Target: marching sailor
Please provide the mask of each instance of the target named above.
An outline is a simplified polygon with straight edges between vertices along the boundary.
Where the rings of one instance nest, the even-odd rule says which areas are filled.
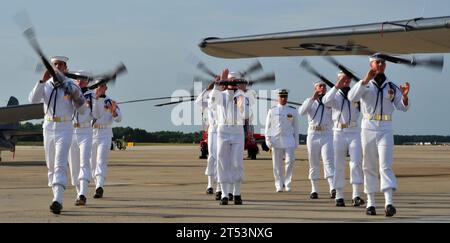
[[[321,101],[326,92],[326,84],[322,81],[318,81],[314,83],[314,95],[311,97],[305,100],[299,110],[299,115],[304,115],[308,114],[308,124],[309,122],[307,141],[309,168],[309,177],[312,187],[310,197],[312,199],[317,199],[319,191],[318,182],[320,175],[320,157],[322,156],[324,171],[324,176],[328,181],[331,198],[335,198],[336,191],[333,184],[334,172],[333,147],[333,141],[331,129],[332,127],[332,108]]]
[[[95,98],[93,101],[93,117],[98,118],[93,120],[93,137],[92,148],[91,165],[92,175],[95,181],[95,191],[94,198],[103,198],[105,180],[107,175],[107,166],[109,153],[110,151],[113,134],[112,129],[112,122],[120,122],[122,118],[121,112],[116,102],[106,95],[107,86],[106,83],[101,83],[95,90]],[[93,85],[97,85],[98,82],[93,84]]]
[[[86,105],[86,111],[81,115],[78,111],[74,111],[73,118],[73,122],[74,130],[71,148],[69,154],[69,165],[71,173],[72,185],[76,187],[77,197],[75,203],[76,206],[86,205],[88,191],[88,187],[91,177],[91,170],[90,163],[92,147],[92,141],[93,131],[92,127],[93,115],[93,109],[92,105],[95,98],[95,93],[87,88],[88,84],[88,80],[80,78],[75,81],[81,89],[86,100],[85,107]],[[91,76],[91,73],[84,71],[78,71],[74,74],[86,76]]]
[[[363,114],[361,140],[362,138],[364,183],[364,191],[367,195],[366,215],[376,215],[375,193],[379,190],[384,193],[385,201],[385,216],[392,216],[396,213],[396,209],[393,204],[393,193],[397,187],[396,178],[392,169],[394,143],[392,125],[392,115],[395,109],[403,111],[407,111],[410,105],[408,95],[410,88],[408,81],[399,87],[389,80],[384,73],[386,66],[385,60],[377,53],[370,57],[370,68],[366,76],[351,89],[348,95],[349,100],[353,102],[361,101],[361,113]],[[380,173],[381,185],[379,178]]]
[[[334,184],[336,191],[336,206],[341,207],[345,206],[344,196],[345,176],[345,161],[348,150],[350,157],[349,168],[350,166],[350,184],[352,184],[353,193],[352,198],[352,205],[357,206],[364,205],[365,202],[360,198],[360,189],[363,183],[362,160],[362,150],[359,123],[360,112],[359,102],[352,102],[348,100],[347,96],[350,89],[350,85],[351,79],[341,71],[338,74],[338,79],[336,85],[330,89],[322,99],[323,103],[332,107],[332,116],[334,124],[333,129],[334,164],[335,165]]]
[[[278,89],[276,92],[278,96],[278,100],[279,104],[269,110],[266,120],[265,133],[266,131],[265,138],[266,143],[272,150],[273,170],[276,192],[282,192],[284,188],[287,192],[291,191],[291,187],[292,177],[295,160],[295,151],[299,143],[298,112],[296,108],[285,104],[287,104],[289,90],[285,89]],[[284,155],[285,159],[285,169],[282,160]]]
[[[43,128],[44,145],[46,162],[48,170],[48,185],[52,188],[53,194],[53,199],[49,209],[55,214],[60,214],[63,207],[63,195],[67,182],[67,172],[68,156],[72,140],[73,131],[72,116],[76,108],[82,114],[85,109],[85,99],[79,87],[70,79],[65,77],[63,73],[67,71],[67,64],[68,58],[64,56],[53,56],[50,61],[55,68],[54,69],[57,77],[51,77],[50,73],[47,69],[40,80],[29,94],[29,103],[38,103],[43,102],[43,106],[45,115],[44,119]]]
[[[207,194],[213,194],[213,183],[216,183],[216,200],[221,200],[221,192],[220,183],[217,182],[217,117],[215,109],[207,103],[210,96],[212,90],[214,86],[214,82],[212,82],[207,89],[203,90],[195,100],[195,104],[199,106],[202,110],[202,114],[207,114],[208,124],[207,135],[208,133],[208,151],[207,166],[204,174],[208,176],[208,183],[206,191]]]
[[[222,194],[220,205],[227,205],[229,200],[230,189],[233,185],[234,204],[238,205],[242,204],[242,200],[240,188],[244,177],[243,164],[244,142],[244,130],[243,126],[245,122],[250,116],[250,106],[249,101],[240,85],[227,85],[227,87],[222,87],[226,90],[221,91],[220,85],[215,85],[208,102],[217,111],[217,153],[218,159],[217,174],[219,183],[221,184]],[[222,73],[221,80],[235,82],[239,81],[237,74],[229,73],[229,69],[225,69]]]

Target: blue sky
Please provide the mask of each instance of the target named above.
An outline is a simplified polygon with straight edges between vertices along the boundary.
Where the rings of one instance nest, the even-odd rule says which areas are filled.
[[[345,0],[341,1],[256,1],[239,1],[235,0],[221,1],[158,1],[85,1],[19,1],[2,2],[0,20],[0,73],[2,77],[0,93],[0,103],[4,105],[11,94],[15,95],[21,103],[27,103],[27,96],[34,84],[42,75],[33,72],[38,59],[21,34],[21,30],[14,20],[14,15],[25,9],[31,18],[41,45],[48,56],[62,54],[70,57],[69,69],[85,69],[100,72],[110,69],[122,60],[127,66],[129,73],[118,80],[116,85],[109,89],[110,96],[119,101],[141,98],[171,95],[175,89],[189,89],[192,84],[192,76],[199,73],[187,59],[192,53],[217,72],[226,67],[239,70],[251,63],[251,59],[233,60],[210,57],[200,51],[197,45],[202,38],[210,36],[226,37],[369,23],[422,17],[450,16],[450,2],[433,0],[393,1],[384,0],[374,1]],[[397,65],[388,66],[387,75],[398,84],[408,80],[412,84],[410,112],[396,113],[394,124],[396,134],[429,134],[450,135],[450,113],[448,107],[450,99],[446,94],[450,88],[449,54],[445,54],[445,64],[443,73],[437,73],[421,68],[412,69]],[[311,94],[313,77],[298,67],[302,57],[292,58],[259,58],[266,71],[274,71],[277,76],[276,86],[259,87],[266,90],[284,86],[291,89],[290,99],[301,102]],[[201,126],[174,126],[171,122],[171,109],[154,107],[151,102],[121,106],[124,117],[121,126],[139,127],[151,131],[168,130],[191,131],[199,130]],[[367,57],[339,57],[338,59],[362,75],[367,71]],[[326,76],[333,78],[337,71],[320,57],[313,57],[307,59]],[[302,134],[306,132],[306,119],[302,117],[300,125]]]

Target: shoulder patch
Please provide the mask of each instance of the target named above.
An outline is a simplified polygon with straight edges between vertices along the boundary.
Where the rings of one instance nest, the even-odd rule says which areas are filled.
[[[293,106],[289,105],[288,107],[289,107],[296,110],[297,108]]]

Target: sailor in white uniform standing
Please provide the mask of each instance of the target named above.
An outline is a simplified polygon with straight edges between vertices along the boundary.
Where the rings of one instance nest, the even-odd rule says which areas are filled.
[[[396,213],[396,209],[393,204],[393,193],[397,187],[396,178],[392,169],[394,143],[392,125],[392,115],[395,109],[403,111],[407,111],[410,105],[408,95],[410,87],[409,83],[407,82],[399,87],[389,80],[384,74],[386,66],[385,60],[376,53],[370,57],[370,69],[364,78],[355,85],[350,91],[348,95],[349,100],[353,102],[361,101],[361,113],[363,114],[361,139],[362,137],[364,184],[364,190],[367,195],[367,203],[366,214],[371,215],[376,215],[375,193],[379,190],[384,193],[385,201],[385,215],[390,217]],[[381,185],[379,178],[380,173]]]
[[[352,198],[352,206],[359,206],[365,203],[360,196],[360,189],[364,181],[362,169],[362,152],[359,121],[360,113],[359,102],[352,102],[348,100],[347,96],[350,89],[350,85],[351,79],[342,72],[339,72],[336,85],[330,89],[322,99],[323,103],[332,107],[332,117],[334,122],[333,131],[334,161],[335,168],[334,181],[334,185],[336,189],[336,206],[341,207],[345,207],[344,194],[346,168],[345,163],[347,152],[348,151],[350,158],[349,166],[350,168],[350,184],[352,184],[353,193]]]
[[[69,165],[71,173],[72,185],[75,186],[77,193],[77,197],[75,203],[76,206],[81,206],[86,204],[88,189],[88,185],[91,179],[91,170],[90,163],[92,148],[92,141],[93,131],[92,127],[93,115],[93,109],[92,105],[95,98],[95,93],[87,88],[88,84],[88,80],[83,79],[79,79],[75,81],[81,89],[86,101],[85,105],[86,107],[84,114],[80,114],[77,110],[73,113],[73,122],[74,130],[71,148],[69,155]],[[77,71],[75,74],[86,76],[91,76],[91,73],[84,71]]]
[[[107,85],[104,83],[98,86],[95,90],[96,97],[93,101],[93,116],[98,119],[93,120],[93,137],[92,150],[91,163],[92,175],[95,181],[96,188],[94,198],[103,198],[105,180],[107,175],[107,168],[108,158],[110,151],[113,134],[112,129],[112,122],[121,122],[122,116],[120,110],[115,101],[106,96]],[[96,83],[92,84],[96,86]]]
[[[240,190],[244,175],[243,159],[244,147],[244,130],[243,126],[245,122],[250,116],[250,108],[249,101],[244,92],[238,85],[228,85],[223,92],[219,86],[215,85],[208,103],[217,111],[217,121],[218,125],[217,132],[217,149],[218,163],[217,170],[218,180],[221,185],[222,191],[222,197],[219,205],[227,205],[229,200],[230,189],[234,183],[234,204],[238,205],[242,204],[242,199]],[[222,73],[221,80],[236,81],[235,76],[231,72],[229,76],[229,70],[225,69]]]
[[[331,198],[335,198],[336,191],[333,184],[334,177],[333,138],[331,129],[332,127],[332,108],[326,105],[321,101],[326,92],[326,85],[323,81],[319,81],[314,84],[314,94],[311,98],[307,98],[303,103],[299,110],[299,115],[308,115],[308,123],[309,123],[307,139],[308,156],[310,169],[309,170],[309,177],[312,187],[310,197],[312,199],[317,199],[319,191],[318,182],[320,178],[320,157],[322,156],[324,171],[324,176],[328,181]]]
[[[195,104],[199,106],[202,110],[202,114],[207,114],[208,124],[207,133],[208,131],[208,151],[207,166],[204,174],[208,176],[208,183],[206,191],[207,194],[213,194],[213,184],[216,183],[216,200],[221,200],[221,192],[220,183],[217,182],[217,117],[215,109],[210,105],[208,105],[208,100],[210,96],[212,90],[214,86],[214,82],[209,85],[207,89],[203,90],[198,96],[195,101]]]
[[[49,209],[55,214],[60,214],[63,207],[63,195],[67,182],[67,174],[68,156],[72,140],[73,131],[72,118],[75,108],[82,114],[85,107],[85,99],[79,87],[70,79],[65,77],[63,73],[67,71],[67,64],[68,58],[63,56],[55,56],[51,58],[51,62],[55,69],[57,78],[52,78],[48,70],[46,70],[41,80],[35,86],[29,95],[29,103],[44,103],[44,111],[45,115],[44,119],[43,128],[44,145],[46,162],[48,170],[48,185],[52,188],[53,194],[53,199]]]
[[[276,192],[283,192],[283,187],[287,192],[291,191],[292,176],[295,162],[295,151],[298,146],[299,142],[298,112],[296,108],[291,106],[286,105],[288,100],[288,89],[279,89],[275,92],[278,94],[278,100],[279,104],[269,110],[266,120],[265,133],[266,131],[265,138],[266,143],[272,150],[273,170]],[[285,169],[283,165],[283,155],[285,158]]]

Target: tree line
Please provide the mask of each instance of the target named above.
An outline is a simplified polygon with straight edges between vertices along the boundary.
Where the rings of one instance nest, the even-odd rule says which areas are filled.
[[[202,138],[202,132],[195,132],[187,133],[176,131],[168,131],[148,132],[143,129],[127,127],[114,127],[113,129],[114,139],[123,139],[128,142],[147,143],[199,143]],[[397,145],[412,143],[429,143],[433,144],[438,143],[450,143],[450,136],[430,135],[394,135],[394,143]],[[27,122],[20,125],[20,129],[28,131],[38,131],[42,130],[42,124],[34,124]],[[41,141],[43,140],[42,136],[23,136],[18,138],[18,141]],[[301,145],[306,143],[306,135],[300,134],[299,140]]]

